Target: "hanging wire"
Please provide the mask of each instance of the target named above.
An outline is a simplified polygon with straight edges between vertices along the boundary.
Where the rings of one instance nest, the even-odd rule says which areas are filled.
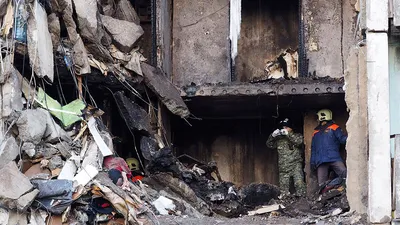
[[[136,142],[134,133],[132,131],[129,127],[128,125],[128,121],[126,119],[122,114],[122,110],[119,105],[120,104],[116,104],[118,108],[118,110],[122,118],[124,119],[125,123],[133,138],[135,151],[138,157],[140,163],[143,169],[144,168],[145,168],[143,163],[139,154],[139,152],[136,146]],[[109,88],[104,86],[112,95],[115,102],[117,102],[117,101],[115,97],[113,92]]]

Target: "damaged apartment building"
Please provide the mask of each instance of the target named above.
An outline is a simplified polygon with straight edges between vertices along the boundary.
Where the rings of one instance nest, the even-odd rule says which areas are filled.
[[[0,224],[163,224],[155,214],[196,217],[219,215],[231,217],[279,212],[288,217],[307,217],[304,223],[314,223],[320,219],[341,215],[367,214],[370,223],[388,223],[400,218],[400,178],[398,174],[400,166],[400,125],[398,121],[398,60],[400,13],[400,0],[285,0],[279,1],[243,0],[206,0],[202,1],[160,0],[0,0],[0,82],[1,86],[0,161]],[[311,141],[317,123],[316,112],[324,108],[332,110],[334,121],[348,133],[348,143],[340,150],[348,169],[345,191],[342,186],[325,195],[314,197],[318,186],[315,172],[310,169]],[[308,197],[306,209],[301,213],[298,199],[281,199],[278,184],[278,156],[275,150],[266,148],[266,140],[283,118],[291,118],[295,131],[304,135],[304,171]],[[113,179],[106,162],[112,156],[128,161],[133,174],[132,183],[122,185]]]

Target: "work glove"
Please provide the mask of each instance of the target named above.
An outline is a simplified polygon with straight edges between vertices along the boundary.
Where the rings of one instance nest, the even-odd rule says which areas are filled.
[[[280,135],[281,133],[282,132],[278,129],[277,129],[272,133],[272,137],[276,137]]]
[[[281,129],[280,131],[281,135],[288,135],[288,131],[285,129]]]

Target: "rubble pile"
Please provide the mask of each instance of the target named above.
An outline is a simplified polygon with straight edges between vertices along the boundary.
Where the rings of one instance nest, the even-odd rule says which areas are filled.
[[[173,113],[183,118],[188,116],[189,112],[178,91],[165,77],[160,70],[147,64],[137,43],[143,33],[138,16],[128,0],[120,0],[116,3],[107,1],[92,1],[80,0],[20,1],[2,0],[0,4],[0,50],[0,84],[2,94],[0,100],[1,115],[0,132],[0,224],[159,224],[154,214],[165,213],[165,207],[172,208],[171,200],[165,205],[166,198],[155,192],[140,181],[140,176],[127,175],[120,164],[115,165],[119,158],[114,150],[112,135],[102,121],[103,110],[91,105],[96,102],[90,95],[90,101],[83,96],[83,89],[88,87],[83,84],[83,76],[97,76],[101,73],[100,80],[113,76],[125,89],[112,94],[119,110],[128,128],[141,133],[141,154],[148,159],[159,147],[164,145],[151,128],[148,112],[129,98],[129,93],[143,99],[142,94],[132,86],[137,85],[147,86],[160,101]],[[47,94],[44,83],[51,85],[56,79],[60,82],[59,69],[68,74],[76,89],[67,91],[79,93],[74,101],[62,104]],[[29,68],[25,68],[25,59],[29,61]],[[22,60],[23,64],[15,63]],[[127,168],[127,163],[122,160]]]

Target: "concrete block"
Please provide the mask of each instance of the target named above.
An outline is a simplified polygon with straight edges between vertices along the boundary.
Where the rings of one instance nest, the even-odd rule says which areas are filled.
[[[0,147],[0,168],[2,168],[6,165],[11,161],[15,160],[19,154],[19,148],[14,137],[10,137],[5,140],[2,143]]]
[[[70,137],[65,130],[60,127],[54,120],[49,112],[41,108],[36,109],[43,113],[46,117],[46,128],[43,139],[47,142],[53,143],[57,143],[61,141],[71,142],[72,141]]]
[[[174,114],[179,116],[183,118],[188,117],[190,113],[188,108],[181,97],[179,92],[175,86],[165,77],[160,69],[151,66],[145,63],[141,63],[142,71],[144,75],[144,80],[147,86],[155,93],[156,93],[159,98],[162,102],[167,108],[169,110]]]
[[[33,190],[33,186],[30,182],[28,178],[20,172],[15,162],[10,162],[4,167],[0,171],[0,203],[5,207],[9,209],[15,209],[20,208],[25,206],[19,206],[17,201],[20,197]],[[24,198],[20,203],[25,203],[28,198]],[[33,196],[28,196],[31,197]]]
[[[30,142],[36,144],[38,144],[42,139],[46,131],[47,127],[47,121],[46,114],[42,112],[44,111],[28,109],[21,112],[21,114],[16,123],[17,127],[18,127],[19,135],[18,137],[24,142]]]
[[[97,1],[95,0],[73,0],[73,2],[77,16],[77,23],[81,32],[80,33],[83,37],[93,41],[94,40],[100,40],[102,37],[101,30],[99,27],[100,23],[97,16],[98,16]]]
[[[30,15],[28,19],[27,31],[28,31],[27,37],[28,48],[28,52],[30,60],[30,63],[36,75],[41,78],[46,77],[52,82],[54,77],[54,73],[53,48],[51,36],[48,29],[48,24],[47,15],[45,9],[37,2],[39,1],[34,1],[33,6],[27,8],[30,9]]]
[[[366,3],[366,26],[368,30],[375,31],[387,31],[388,29],[388,0],[367,0]]]
[[[391,168],[390,143],[389,86],[388,53],[388,38],[386,33],[367,33],[367,51],[368,103],[368,118],[369,140],[369,186],[369,214],[370,222],[375,223],[386,223],[391,221]]]
[[[117,19],[123,20],[135,23],[135,24],[140,25],[140,20],[135,10],[131,4],[130,1],[126,0],[119,0],[116,4],[115,15],[113,16]]]
[[[48,166],[50,170],[55,170],[57,168],[62,168],[64,164],[64,162],[59,155],[56,155],[52,157],[49,161],[49,162]]]
[[[20,197],[17,201],[17,208],[18,210],[23,212],[27,210],[30,205],[32,204],[36,197],[39,193],[39,190],[35,189],[34,190]]]
[[[105,28],[110,34],[116,46],[123,52],[127,53],[131,51],[138,39],[142,36],[144,32],[141,26],[131,22],[115,19],[111,17],[102,15],[101,19]]]

